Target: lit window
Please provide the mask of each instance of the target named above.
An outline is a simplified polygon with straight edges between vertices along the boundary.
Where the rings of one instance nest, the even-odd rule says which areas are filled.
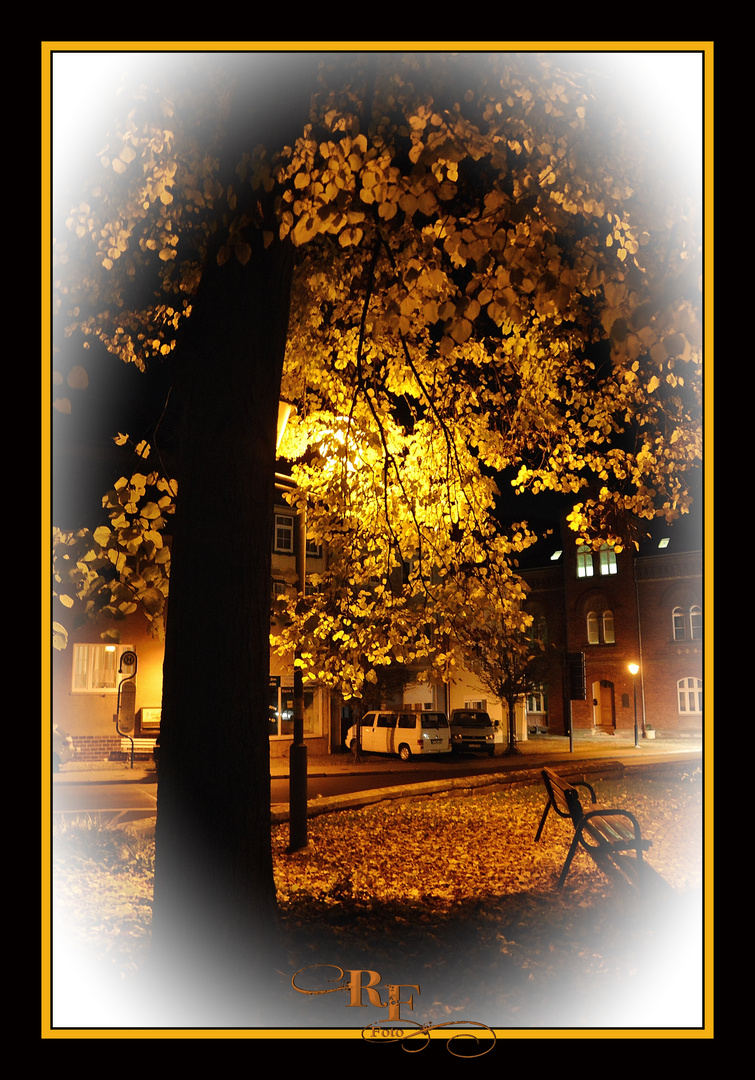
[[[678,689],[678,703],[679,713],[687,715],[692,714],[701,714],[703,710],[702,699],[702,680],[692,677],[680,679],[677,685]]]
[[[593,564],[592,553],[587,546],[582,545],[577,548],[577,576],[581,578],[593,576]]]
[[[527,699],[527,714],[545,714],[547,711],[547,699],[542,687],[528,694]]]
[[[590,611],[587,616],[587,643],[593,645],[602,644],[615,644],[614,618],[611,610],[605,610],[601,612]]]
[[[607,544],[603,544],[600,550],[600,575],[615,575],[617,572],[617,562],[615,550]]]
[[[118,686],[120,658],[124,651],[133,651],[133,646],[96,644],[74,644],[73,654],[72,693],[99,693],[116,691]],[[131,668],[120,677],[131,673]]]
[[[269,735],[274,738],[283,737],[290,740],[293,733],[294,715],[294,691],[291,685],[281,685],[281,677],[271,676],[268,702],[269,714]],[[303,724],[305,736],[320,735],[320,709],[317,691],[304,687],[304,713]]]
[[[293,553],[294,549],[294,520],[293,516],[284,514],[275,514],[275,551],[283,553]]]
[[[480,700],[465,700],[464,705],[465,709],[480,711],[487,711],[487,702],[484,698]]]

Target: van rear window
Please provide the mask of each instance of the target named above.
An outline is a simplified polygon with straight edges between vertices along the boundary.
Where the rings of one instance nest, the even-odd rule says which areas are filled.
[[[444,713],[422,713],[422,727],[430,729],[443,729],[449,726],[447,718]]]

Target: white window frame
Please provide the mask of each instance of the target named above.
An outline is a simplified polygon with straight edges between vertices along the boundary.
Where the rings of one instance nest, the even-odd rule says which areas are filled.
[[[278,553],[287,554],[294,554],[294,516],[289,514],[276,512],[275,517],[274,546],[274,551]]]
[[[702,680],[695,677],[686,677],[677,681],[678,709],[680,715],[701,715],[703,711],[703,703]]]
[[[577,548],[577,575],[579,578],[592,577],[594,574],[593,557],[592,552],[587,545],[579,545]]]
[[[610,644],[615,644],[615,628],[613,611],[607,608],[602,611],[588,611],[586,622],[587,626],[587,641],[589,645]]]
[[[92,694],[117,693],[119,680],[119,671],[121,656],[125,651],[134,651],[133,645],[99,643],[74,643],[73,650],[71,692],[75,694]],[[108,678],[102,676],[103,671]]]
[[[528,715],[532,715],[541,716],[547,714],[547,699],[546,692],[543,687],[539,687],[528,692],[526,696],[526,710]]]
[[[604,576],[617,574],[617,560],[615,550],[609,544],[603,544],[600,549],[599,556],[600,575]]]
[[[672,632],[674,641],[697,640],[702,639],[702,608],[698,605],[693,605],[688,611],[680,606],[675,607],[672,612]]]
[[[478,700],[464,700],[464,708],[470,710],[487,712],[487,699],[482,699]]]
[[[307,538],[306,545],[306,556],[312,558],[322,558],[323,554],[323,545],[314,540]]]

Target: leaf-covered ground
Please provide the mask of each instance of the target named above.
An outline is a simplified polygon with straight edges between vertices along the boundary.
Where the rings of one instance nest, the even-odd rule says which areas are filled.
[[[654,874],[652,887],[641,895],[618,875],[605,876],[585,853],[577,854],[563,891],[555,887],[571,838],[570,825],[550,815],[540,844],[533,842],[544,804],[542,787],[529,786],[470,797],[438,796],[318,816],[309,821],[307,849],[287,855],[288,826],[274,828],[275,873],[290,965],[282,1006],[284,1027],[349,1028],[387,1019],[377,1008],[350,1009],[345,993],[303,994],[290,989],[289,976],[305,967],[304,986],[314,988],[336,968],[377,970],[383,983],[418,985],[411,1012],[403,1005],[401,1017],[425,1025],[466,1021],[500,1028],[605,1027],[697,1027],[702,1023],[701,1000],[703,791],[700,772],[596,783],[600,803],[632,808],[653,845],[647,857]],[[153,845],[151,838],[108,828],[63,826],[53,840],[53,923],[67,950],[59,964],[95,957],[122,981],[137,972],[148,957]]]

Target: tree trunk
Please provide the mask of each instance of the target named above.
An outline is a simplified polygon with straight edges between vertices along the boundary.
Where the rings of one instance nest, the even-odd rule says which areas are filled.
[[[292,261],[290,250],[277,244],[265,251],[259,243],[245,267],[234,259],[221,269],[215,262],[206,270],[178,359],[178,388],[182,413],[182,433],[166,639],[157,814],[153,941],[157,969],[167,981],[166,993],[175,997],[176,1022],[255,1024],[254,1003],[276,961],[276,896],[272,869],[268,709],[271,556],[277,411],[287,330]]]
[[[506,701],[508,714],[508,743],[503,755],[517,755],[521,753],[516,745],[515,722],[515,712],[516,698],[507,697],[501,699]]]

